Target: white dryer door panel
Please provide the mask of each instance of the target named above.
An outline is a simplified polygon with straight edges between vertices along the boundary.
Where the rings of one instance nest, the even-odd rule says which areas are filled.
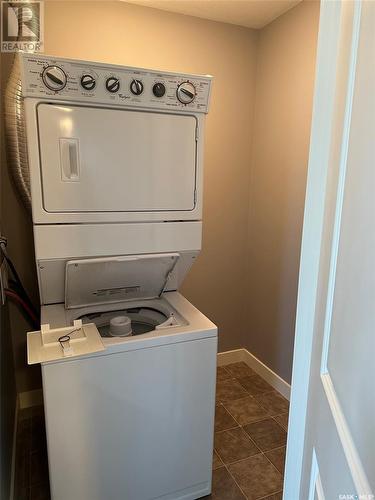
[[[38,121],[42,187],[44,210],[52,213],[75,212],[135,212],[186,211],[193,210],[195,205],[196,159],[196,117],[163,113],[45,104],[39,104],[38,109]]]

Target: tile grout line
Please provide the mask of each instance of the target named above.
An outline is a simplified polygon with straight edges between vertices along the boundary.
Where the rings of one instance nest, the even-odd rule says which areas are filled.
[[[275,492],[265,496],[254,499],[257,500],[267,500],[267,497],[268,499],[270,495],[275,495],[279,493],[282,493],[283,491],[284,490],[279,490]]]
[[[285,415],[289,412],[284,412],[273,416],[272,417],[276,422],[279,426],[280,425],[287,433],[288,431],[287,425],[286,427],[282,424],[276,420],[276,417],[283,416],[281,415]]]
[[[228,466],[228,467],[241,462],[258,455],[264,454],[263,453],[260,449],[259,452],[244,458],[238,459],[240,460],[236,460],[228,464],[224,464]]]
[[[282,474],[272,463],[265,454],[265,452],[259,451],[261,452],[250,456],[236,461],[229,464],[225,464],[223,461],[224,466],[229,474],[231,476],[235,483],[239,488],[241,492],[242,492],[246,499],[248,499],[247,495],[246,495],[237,482],[235,478],[231,472],[229,468],[229,466],[236,464],[258,455],[263,455],[265,458],[278,473],[282,476],[282,480],[284,479]],[[278,490],[278,491],[268,493],[267,495],[253,499],[256,500],[260,500],[267,499],[270,495],[274,495],[280,492],[282,492],[282,490]]]
[[[247,397],[232,400],[228,400],[224,402],[220,400],[220,403],[234,420],[238,425],[240,427],[244,427],[244,426],[259,422],[263,420],[270,419],[270,418],[274,420],[278,426],[279,426],[286,432],[287,432],[287,428],[286,430],[283,425],[278,422],[275,418],[276,417],[284,414],[288,412],[284,412],[273,416],[268,413],[264,416],[248,422],[244,424],[240,424],[236,419],[234,416],[226,406],[226,403],[230,403],[234,401],[239,401],[242,399],[247,399],[248,395]],[[237,427],[232,427],[230,428],[221,430],[216,432],[222,432],[236,428]],[[264,411],[268,412],[268,410],[262,406],[255,400]],[[253,399],[255,399],[254,397],[250,395]]]
[[[221,460],[222,462],[226,467],[235,463],[237,463],[243,460],[245,460],[252,457],[253,456],[263,453],[253,440],[252,440],[250,436],[248,436],[246,432],[243,430],[241,426],[238,428],[241,428],[243,432],[245,432],[246,436],[249,438],[253,445],[257,448],[258,452],[241,459],[237,460],[234,461],[227,464],[222,457],[216,448],[214,446],[214,450]],[[219,431],[222,432],[227,432],[225,431]]]
[[[248,497],[237,482],[235,478],[231,473],[229,469],[226,465],[224,465],[229,475],[233,480],[235,484],[236,484],[240,491],[243,495],[246,500],[248,500]]]
[[[278,446],[274,448],[272,448],[263,452],[264,453],[268,453],[272,451],[273,451],[286,447],[286,445],[280,445],[282,446]]]
[[[232,430],[237,429],[241,426],[237,425],[232,427],[231,427],[217,431],[214,432],[214,434],[218,434],[228,431]]]
[[[265,452],[264,455],[265,457],[268,461],[279,474],[281,474],[283,481],[284,479],[284,474],[277,469],[277,468],[265,454],[269,452]],[[271,451],[273,450],[268,450]]]
[[[258,452],[248,456],[244,458],[239,459],[229,463],[225,463],[221,457],[216,449],[215,450],[222,462],[224,466],[230,466],[238,463],[253,457],[257,455],[261,455],[262,454],[266,456],[266,453],[280,449],[285,447],[285,445],[278,447],[270,449],[271,450],[263,451],[261,450],[257,447],[259,451]],[[276,467],[272,464],[274,468],[276,468],[277,471],[282,474]],[[266,457],[268,461],[272,463],[268,458],[269,457]]]
[[[232,414],[225,405],[223,402],[222,404],[224,408],[229,414],[237,424],[237,425],[241,427],[241,425]],[[246,398],[242,398],[240,399],[244,399]]]

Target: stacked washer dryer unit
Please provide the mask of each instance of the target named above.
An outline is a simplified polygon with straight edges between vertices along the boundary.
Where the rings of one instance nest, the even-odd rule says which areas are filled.
[[[42,364],[51,494],[53,500],[105,500],[195,499],[210,493],[214,410],[217,328],[177,291],[201,247],[202,215],[203,139],[204,118],[208,110],[211,80],[209,76],[196,76],[23,54],[21,62],[22,88],[25,109],[35,246],[40,293],[42,322],[53,327],[67,327],[77,319],[96,323],[106,350],[81,357],[73,357]]]

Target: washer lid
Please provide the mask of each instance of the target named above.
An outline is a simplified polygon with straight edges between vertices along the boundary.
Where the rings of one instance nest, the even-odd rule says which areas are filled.
[[[66,262],[65,291],[65,305],[67,309],[76,308],[96,304],[114,303],[128,300],[157,298],[163,292],[169,277],[179,258],[179,253],[164,253],[162,254],[139,255],[73,260]]]

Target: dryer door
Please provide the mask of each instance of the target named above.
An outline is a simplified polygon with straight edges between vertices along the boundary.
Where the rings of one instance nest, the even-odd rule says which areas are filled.
[[[189,211],[195,208],[196,154],[196,120],[194,116],[132,110],[119,110],[48,104],[39,104],[38,109],[38,120],[43,202],[44,210],[51,213],[82,212],[146,212]]]

